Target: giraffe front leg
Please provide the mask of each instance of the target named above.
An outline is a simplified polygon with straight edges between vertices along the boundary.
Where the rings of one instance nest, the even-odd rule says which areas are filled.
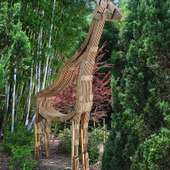
[[[80,132],[81,136],[80,139],[81,143],[81,147],[82,163],[82,170],[89,170],[89,163],[88,148],[88,130],[89,116],[88,112],[84,113],[83,113],[81,117],[81,124],[80,128],[81,126]]]
[[[73,119],[72,122],[72,161],[71,159],[72,163],[72,170],[79,170],[79,156],[78,152],[79,144],[79,134],[80,118],[78,117],[75,118],[77,119]]]

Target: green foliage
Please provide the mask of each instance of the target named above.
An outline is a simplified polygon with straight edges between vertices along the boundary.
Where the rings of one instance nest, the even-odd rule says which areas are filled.
[[[104,143],[104,137],[106,140],[108,136],[108,132],[105,132],[104,129],[100,128],[95,128],[95,129],[90,132],[89,131],[89,136],[88,140],[89,142],[88,146],[88,150],[90,161],[92,164],[97,162],[98,161],[99,153],[99,145]],[[71,133],[70,129],[66,128],[64,130],[60,130],[58,137],[61,141],[61,143],[59,149],[61,149],[62,152],[67,153],[71,153]]]
[[[33,134],[27,131],[27,130],[22,124],[18,124],[20,125],[17,125],[14,133],[12,133],[10,132],[10,128],[5,131],[4,136],[4,146],[7,152],[11,153],[13,147],[16,146],[23,146],[27,145],[28,146],[32,146],[33,144]]]
[[[151,170],[155,169],[157,170],[168,169],[169,165],[168,162],[170,154],[169,151],[169,114],[170,107],[169,102],[169,75],[167,71],[168,67],[169,66],[164,63],[169,62],[169,58],[170,51],[168,47],[170,44],[169,38],[165,32],[169,32],[169,21],[170,17],[169,12],[169,1],[162,2],[153,0],[148,1],[142,0],[133,0],[121,5],[123,5],[123,10],[127,10],[124,22],[122,25],[120,37],[120,50],[113,52],[111,60],[114,65],[112,72],[113,75],[111,83],[113,93],[113,104],[112,127],[112,131],[106,144],[102,167],[103,170],[131,170]]]
[[[0,12],[1,10],[0,15],[0,29],[2,32],[4,28],[6,23],[7,13],[7,2],[3,2],[3,4],[1,1],[1,5]]]
[[[14,4],[14,5],[9,7],[7,2],[4,2],[0,8],[4,13],[1,17],[3,18],[2,22],[4,23],[5,27],[2,26],[1,29],[0,35],[4,38],[3,42],[1,45],[1,60],[6,61],[3,63],[4,69],[3,76],[7,77],[6,78],[6,83],[12,79],[13,79],[13,75],[14,69],[15,67],[17,70],[17,80],[18,80],[26,79],[30,71],[29,71],[31,63],[31,45],[30,40],[27,34],[23,29],[22,24],[20,21],[20,11],[21,5],[19,2]],[[22,75],[22,79],[21,78]]]
[[[26,145],[22,146],[14,146],[12,147],[10,163],[10,169],[13,170],[31,170],[36,166],[36,162],[37,161],[33,160],[32,155],[32,148],[30,146]]]
[[[33,143],[33,134],[27,131],[25,127],[21,124],[19,125],[17,125],[14,133],[12,133],[10,132],[10,128],[5,131],[3,144],[4,148],[4,150],[10,154],[10,169],[13,170],[31,170],[35,167],[36,163],[36,162],[33,158],[32,152],[33,154],[33,147],[32,149]]]
[[[3,64],[0,63],[0,80],[1,78],[0,85],[0,94],[2,90],[2,89],[4,86],[4,69]]]
[[[5,60],[2,56],[3,52],[3,48],[5,45],[4,41],[5,42],[6,42],[5,29],[6,29],[5,27],[7,20],[7,4],[5,1],[4,3],[0,3],[0,35],[1,39],[0,46],[0,81],[1,79],[0,86],[0,94],[2,94],[3,93],[5,80],[4,78],[5,76],[4,77],[5,73],[5,63],[4,59]]]
[[[52,133],[56,135],[56,134],[60,134],[59,133],[63,128],[63,124],[60,122],[55,122],[53,123],[52,124],[51,129]]]
[[[62,152],[67,153],[71,153],[71,133],[70,129],[66,128],[64,130],[59,132],[58,136],[61,141],[61,143],[60,148]]]
[[[110,134],[107,142],[105,146],[105,151],[103,156],[103,160],[102,167],[104,170],[106,169],[110,169],[114,167],[115,170],[125,169],[126,167],[130,166],[130,158],[133,153],[134,153],[139,142],[143,141],[149,132],[145,124],[142,116],[132,115],[131,116],[130,112],[126,111],[127,112],[122,115],[118,114],[113,115],[112,126],[112,130]]]
[[[170,158],[169,159],[170,151],[170,132],[168,129],[162,128],[158,134],[152,134],[150,138],[145,140],[142,144],[140,144],[135,154],[132,158],[132,164],[130,169],[133,170],[169,170],[170,168],[170,162],[169,164]]]
[[[99,157],[99,150],[100,144],[103,144],[104,142],[104,138],[107,139],[108,135],[108,131],[107,133],[104,129],[97,127],[99,128],[96,128],[89,133],[89,140],[88,151],[90,160],[90,164],[91,162],[92,164],[97,162]]]
[[[30,44],[29,39],[25,32],[22,31],[22,25],[19,21],[16,25],[13,25],[13,28],[10,34],[11,34],[12,39],[13,43],[12,44],[11,55],[19,57],[28,57],[30,53],[30,48],[31,48]]]
[[[47,53],[48,54],[50,50],[53,54],[55,51],[55,53],[60,55],[69,56],[75,49],[84,36],[85,31],[84,29],[88,26],[87,17],[89,13],[88,6],[87,8],[86,3],[84,0],[76,1],[56,1],[55,7],[54,4],[54,0],[46,1],[43,2],[39,0],[35,2],[29,1],[24,1],[24,4],[22,4],[21,11],[21,19],[24,25],[26,30],[29,28],[30,29],[37,34],[42,28],[44,33],[42,39],[44,43],[44,49],[42,49],[43,55]],[[48,44],[49,36],[49,32],[51,24],[53,24],[52,41],[51,47],[49,48]],[[33,43],[37,44],[37,36],[36,39],[33,39]],[[52,11],[54,7],[54,16],[52,19]],[[39,58],[39,59],[43,60],[43,58]]]
[[[87,19],[90,9],[88,3],[83,0],[77,1],[62,1],[54,0],[44,1],[40,0],[34,1],[19,0],[15,1],[0,1],[0,35],[1,39],[0,44],[0,94],[6,95],[6,100],[9,96],[9,104],[7,109],[0,101],[0,109],[3,110],[3,119],[6,120],[11,118],[12,104],[13,100],[12,96],[14,89],[14,73],[16,70],[16,85],[15,98],[16,100],[14,108],[15,116],[15,122],[20,121],[24,121],[27,112],[30,111],[29,118],[31,119],[34,113],[34,106],[32,106],[32,101],[33,97],[37,91],[37,89],[41,89],[42,84],[50,84],[52,79],[56,77],[56,72],[61,66],[67,57],[74,53],[75,50],[85,36],[89,23]],[[31,97],[31,107],[29,110],[29,105],[28,103]]]

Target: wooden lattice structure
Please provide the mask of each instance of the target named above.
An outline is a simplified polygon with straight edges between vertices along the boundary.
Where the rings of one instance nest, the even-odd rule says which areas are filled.
[[[56,120],[63,121],[70,120],[72,123],[72,154],[71,158],[72,162],[72,170],[79,170],[79,155],[78,151],[79,143],[80,138],[81,153],[82,167],[83,170],[89,170],[89,159],[87,150],[88,138],[88,130],[89,114],[91,110],[93,102],[92,83],[93,77],[93,73],[98,46],[101,35],[102,34],[104,25],[106,21],[119,20],[121,19],[121,15],[119,9],[109,0],[97,0],[96,8],[93,14],[93,18],[90,27],[89,31],[85,40],[80,47],[73,56],[73,57],[66,62],[64,66],[59,71],[58,75],[58,79],[54,81],[52,85],[41,91],[37,95],[37,111],[35,125],[35,156],[38,160],[40,149],[40,131],[41,133],[40,124],[43,121],[45,121],[45,130],[44,128],[45,136],[45,145],[46,157],[48,157],[48,141],[50,128],[49,128],[51,121]],[[53,97],[56,96],[63,91],[67,91],[74,83],[75,97],[75,105],[73,110],[69,110],[63,113],[62,110],[53,104]]]

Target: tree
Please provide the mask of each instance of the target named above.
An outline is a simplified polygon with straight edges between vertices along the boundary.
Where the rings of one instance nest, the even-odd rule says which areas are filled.
[[[1,108],[4,121],[10,120],[12,122],[11,129],[14,130],[14,125],[16,121],[24,122],[26,126],[33,122],[35,110],[34,111],[33,97],[36,93],[50,83],[55,76],[56,72],[66,58],[72,54],[84,36],[89,23],[86,16],[89,14],[90,6],[84,1],[59,1],[53,0],[47,1],[43,0],[33,1],[24,1],[6,1],[0,2],[0,35],[3,39],[0,44],[0,77],[5,77],[4,81],[1,81],[0,88],[0,94],[5,94],[5,107]]]
[[[169,32],[169,21],[170,17],[169,12],[169,1],[160,2],[156,0],[151,1],[137,0],[128,1],[126,14],[120,38],[121,43],[120,44],[121,50],[112,53],[113,63],[114,66],[113,71],[112,85],[113,93],[113,104],[112,127],[110,136],[105,148],[105,152],[103,158],[103,162],[102,169],[123,170],[146,170],[144,169],[153,170],[169,169],[168,159],[170,155],[169,151],[170,143],[168,139],[169,137],[169,122],[167,116],[168,111],[170,108],[169,97],[169,90],[168,86],[169,82],[169,75],[168,70],[169,56],[170,52],[168,46],[170,45],[169,36],[166,32]],[[155,149],[159,144],[159,148]]]

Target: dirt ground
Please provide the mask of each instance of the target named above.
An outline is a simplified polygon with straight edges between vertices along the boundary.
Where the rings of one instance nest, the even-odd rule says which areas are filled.
[[[55,140],[51,140],[50,142],[50,146],[49,153],[50,155],[48,159],[40,159],[39,163],[38,164],[38,170],[69,170],[72,168],[70,168],[71,166],[70,155],[63,154],[59,152],[59,147],[58,149],[60,142],[60,141],[56,139]]]
[[[3,150],[2,144],[0,142],[0,170],[8,170],[9,169],[8,166],[9,162],[9,158],[8,154],[4,153]]]
[[[38,164],[38,170],[71,170],[71,162],[70,157],[71,159],[70,155],[65,155],[67,154],[60,153],[59,148],[60,140],[54,139],[56,140],[51,140],[50,143],[50,148],[49,150],[50,154],[49,159],[40,159],[39,163]],[[94,166],[90,166],[90,170],[101,170],[98,168],[96,168],[96,165],[92,165]]]
[[[36,170],[71,170],[71,164],[70,155],[68,155],[61,153],[59,148],[60,140],[54,139],[56,140],[50,140],[50,146],[49,151],[50,155],[48,159],[45,159],[44,156],[42,156],[43,158],[39,160]],[[9,170],[9,157],[5,152],[4,154],[2,146],[0,143],[0,170]],[[95,168],[95,166],[91,166],[90,169],[91,170],[100,170],[97,168]]]

